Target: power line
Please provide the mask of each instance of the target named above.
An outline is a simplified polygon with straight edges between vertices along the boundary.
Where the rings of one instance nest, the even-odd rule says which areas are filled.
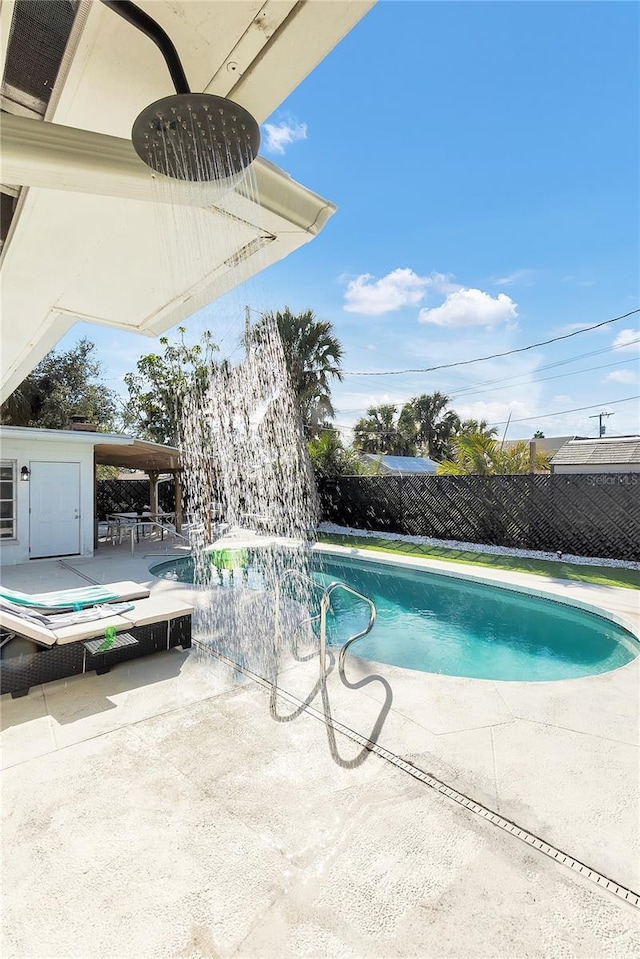
[[[532,376],[545,371],[568,365],[581,359],[613,352],[621,352],[619,347],[609,347],[602,349],[579,354],[536,367],[529,371],[524,371],[509,377],[502,376],[466,385],[451,391],[451,396],[456,396],[463,392],[474,392],[476,387],[490,386],[494,384],[503,384],[515,380],[519,380],[524,376]],[[640,344],[640,335],[625,344],[630,346]],[[621,357],[612,366],[632,360]],[[583,372],[604,367],[586,368]],[[573,371],[562,375],[574,375]]]
[[[463,399],[463,401],[475,396],[503,390],[505,384],[509,384],[511,388],[529,384],[528,380],[522,380],[523,375],[532,376],[540,370],[554,367],[558,364],[552,364],[548,367],[540,367],[530,373],[498,380],[485,381],[489,384],[499,382],[499,386],[490,386],[484,389],[477,389],[473,386],[452,391],[448,394],[451,400]],[[540,383],[560,378],[565,378],[599,370],[620,366],[623,361],[618,360],[613,363],[599,365],[591,367],[553,375],[548,377],[541,377],[531,381],[530,385],[534,386]],[[373,404],[369,403],[366,407],[350,408],[340,408],[339,413],[351,413],[366,412]],[[522,381],[513,383],[513,380]],[[399,405],[399,402],[390,405]],[[485,385],[480,382],[479,386]]]
[[[611,368],[620,366],[622,361],[617,361],[613,363],[605,364],[568,372],[556,374],[546,377],[541,377],[532,381],[530,385],[534,386],[540,383],[560,378],[565,378],[583,374],[588,372]],[[464,399],[489,392],[495,392],[504,388],[504,382],[503,384],[485,389],[478,390],[471,388],[452,392],[451,397],[453,399],[458,397]],[[511,388],[517,388],[518,386],[527,385],[527,381],[510,383]],[[512,378],[508,378],[505,382],[516,378]]]
[[[461,366],[503,357],[523,352],[580,335],[625,319],[638,313],[640,309],[636,309],[626,314],[552,338],[534,343],[527,346],[471,359],[424,368],[411,368],[402,370],[380,371],[355,371],[345,372],[344,375],[357,376],[378,376],[401,375],[415,373],[424,373]]]
[[[453,399],[459,396],[472,394],[476,392],[476,387],[490,386],[494,384],[503,384],[519,380],[524,376],[532,376],[544,371],[568,365],[579,360],[614,352],[622,352],[621,347],[612,346],[578,354],[536,367],[530,371],[525,371],[510,377],[497,377],[468,384],[457,389],[448,387],[442,389]],[[386,395],[397,397],[396,403],[407,402],[407,389],[400,391],[389,390],[386,384],[379,385],[384,390]],[[370,402],[363,407],[342,409],[341,412],[350,413],[364,411],[374,404]],[[626,342],[625,347],[640,344],[640,336]],[[581,371],[584,372],[604,367],[594,367]],[[618,362],[627,362],[621,357],[614,365],[618,365]],[[572,372],[565,375],[573,375]]]
[[[578,412],[601,406],[613,405],[640,399],[640,394],[634,396],[612,401],[608,401],[590,405],[588,406],[550,413],[540,414],[534,416],[511,420],[512,423],[523,422],[534,420],[540,420],[546,417],[561,415],[568,413]],[[501,421],[491,424],[495,426],[502,425],[508,421]]]
[[[546,417],[561,415],[609,405],[613,405],[640,399],[640,394],[634,396],[612,401],[603,401],[588,406],[561,411],[557,411],[550,413],[538,414],[528,417],[520,418],[515,420],[511,419],[511,423],[534,421],[540,420]],[[365,431],[368,435],[394,435],[398,432],[397,428],[387,429],[378,429],[374,427]],[[344,431],[353,432],[355,427],[337,423],[332,426],[323,427],[323,429],[328,429],[335,432],[340,432]],[[508,421],[498,421],[488,425],[498,426],[503,425]]]

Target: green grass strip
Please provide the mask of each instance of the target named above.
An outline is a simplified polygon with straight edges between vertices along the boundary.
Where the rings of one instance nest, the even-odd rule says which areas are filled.
[[[621,567],[606,567],[595,565],[580,565],[562,561],[552,561],[499,554],[480,553],[469,550],[456,549],[425,544],[415,544],[397,540],[320,532],[317,538],[317,542],[419,557],[481,566],[599,585],[640,589],[640,571]]]

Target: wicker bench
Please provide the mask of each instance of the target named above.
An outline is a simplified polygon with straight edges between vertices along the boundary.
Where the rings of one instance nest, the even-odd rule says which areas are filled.
[[[183,650],[191,647],[191,619],[193,608],[166,595],[136,601],[132,610],[104,619],[53,629],[23,621],[18,617],[0,610],[0,655],[1,663],[0,694],[11,693],[13,698],[26,695],[33,686],[91,671],[106,672],[117,663],[180,646]],[[107,627],[116,627],[116,637],[126,634],[136,642],[116,642],[108,651],[108,655],[95,655],[86,643],[94,639],[104,639]]]

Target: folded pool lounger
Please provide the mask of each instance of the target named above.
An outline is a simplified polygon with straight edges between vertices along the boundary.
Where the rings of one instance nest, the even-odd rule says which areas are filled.
[[[191,645],[191,619],[193,607],[169,596],[162,595],[124,604],[119,608],[107,605],[72,613],[39,615],[29,610],[17,610],[6,601],[0,603],[0,651],[1,665],[0,694],[11,693],[14,698],[26,695],[32,686],[94,670],[99,673],[107,672],[116,663],[179,646],[187,650]]]
[[[134,582],[126,581],[111,584],[82,587],[39,593],[26,593],[10,589],[0,584],[0,598],[18,605],[46,611],[72,610],[76,607],[94,606],[99,603],[124,602],[148,597],[150,593],[149,589]]]

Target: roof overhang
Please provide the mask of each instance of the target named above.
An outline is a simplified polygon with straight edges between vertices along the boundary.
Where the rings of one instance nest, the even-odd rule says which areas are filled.
[[[172,190],[172,204],[165,204],[148,168],[136,157],[129,140],[132,121],[146,104],[173,92],[166,65],[154,44],[97,0],[81,0],[67,50],[43,121],[11,108],[21,116],[4,116],[2,182],[22,187],[0,263],[3,317],[0,397],[4,400],[76,321],[92,322],[151,336],[164,332],[205,305],[315,237],[335,210],[335,206],[298,184],[271,163],[259,158],[254,165],[259,203],[248,181],[222,196],[196,190]],[[248,0],[244,2],[141,0],[140,4],[173,38],[193,89],[230,97],[248,109],[259,122],[265,119],[372,6],[375,0],[301,0]],[[193,236],[201,242],[201,256],[175,255],[175,251],[194,249]],[[0,9],[0,20],[10,18],[11,0]]]
[[[50,443],[60,445],[90,446],[94,448],[95,460],[96,465],[109,465],[144,470],[171,472],[181,469],[180,451],[175,448],[121,434],[109,434],[90,431],[43,429],[39,428],[2,426],[0,430],[0,445],[6,442],[17,441],[31,443]]]
[[[96,465],[105,465],[157,472],[169,472],[181,470],[180,451],[174,448],[142,440],[126,437],[131,441],[125,444],[121,443],[103,442],[96,443],[94,448]]]

